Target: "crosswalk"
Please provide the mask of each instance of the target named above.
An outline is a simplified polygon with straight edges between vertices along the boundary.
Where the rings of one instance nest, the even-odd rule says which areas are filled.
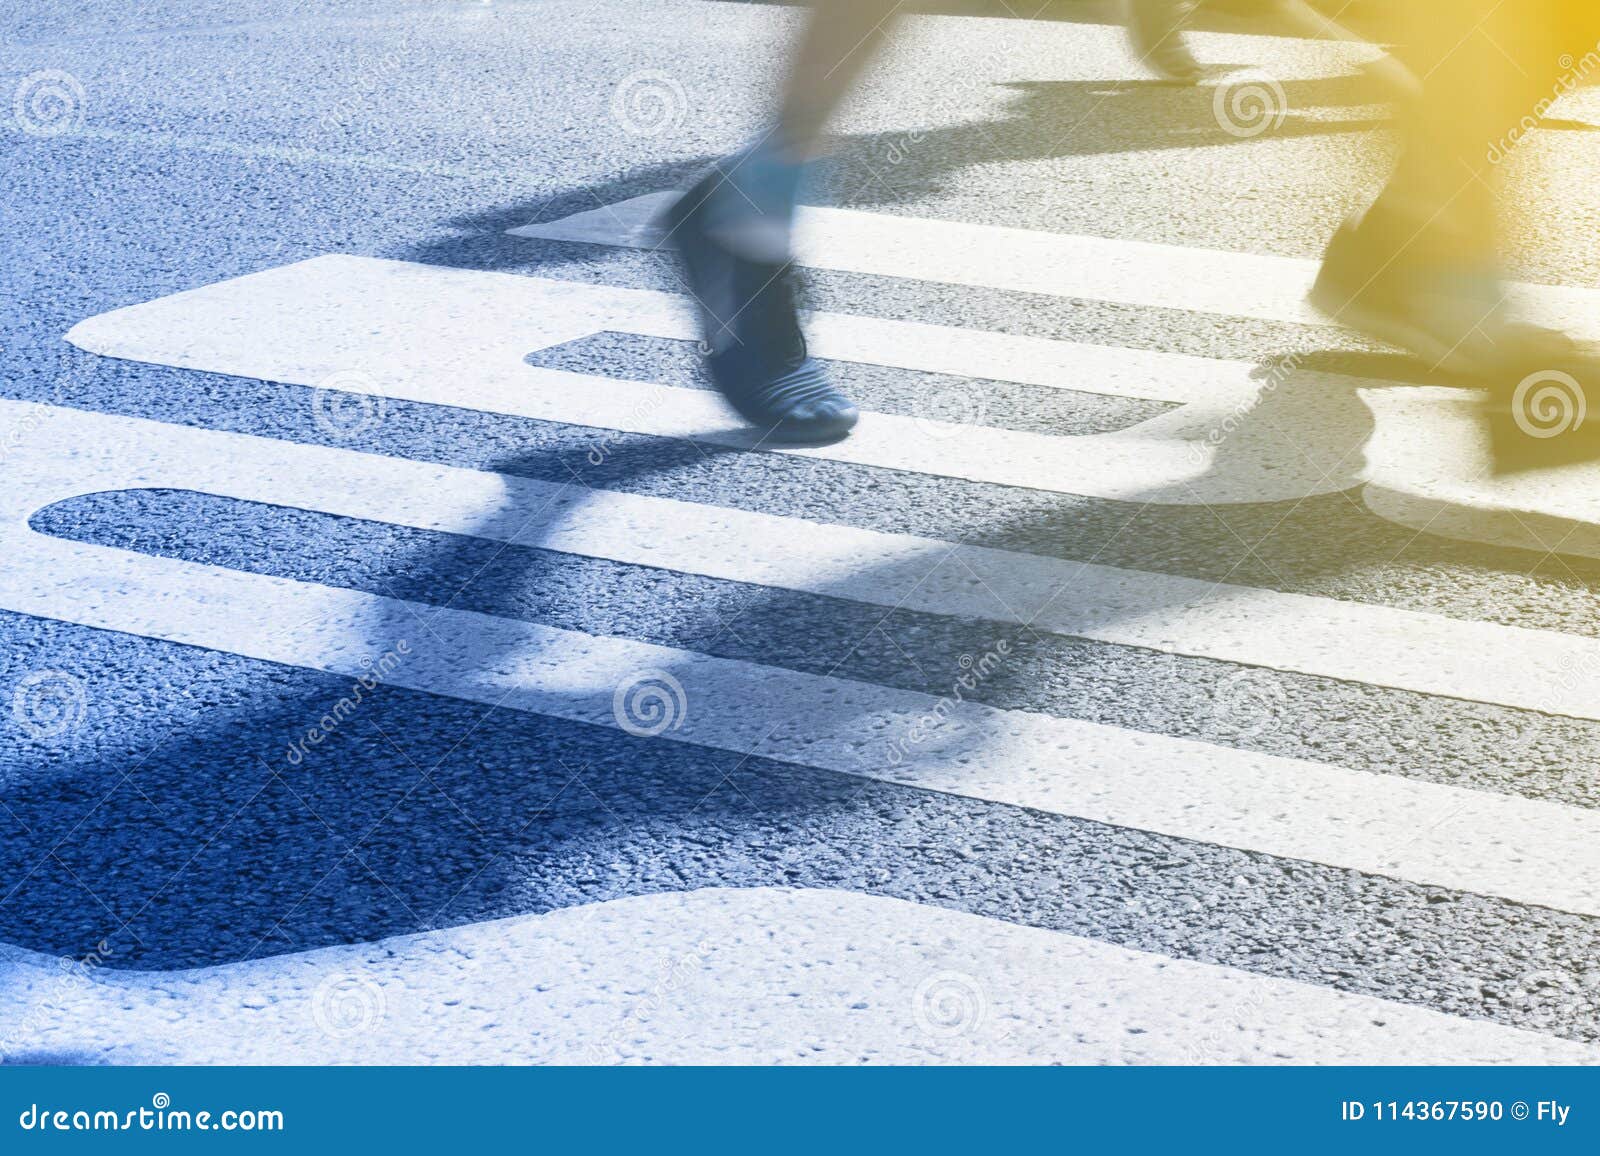
[[[157,486],[305,509],[895,607],[982,618],[1003,631],[1046,631],[1597,719],[1587,672],[1600,670],[1600,640],[1178,579],[1118,573],[1004,553],[626,495],[576,495],[558,486],[345,451],[6,402],[36,431],[20,467],[32,476],[14,491],[3,607],[357,678],[361,660],[425,630],[414,657],[387,677],[391,684],[598,725],[621,725],[613,695],[637,671],[667,671],[693,709],[663,738],[919,786],[1600,915],[1600,876],[1571,868],[1600,837],[1600,815],[1587,809],[1473,791],[964,701],[462,611],[58,539],[25,528],[29,513],[78,493]],[[909,751],[895,744],[937,712],[938,726]],[[1439,815],[1452,816],[1448,828],[1427,830]],[[658,526],[676,533],[644,540]]]
[[[1033,231],[990,225],[928,220],[834,208],[804,209],[794,238],[797,262],[810,267],[962,285],[1283,322],[1319,324],[1325,320],[1304,301],[1318,268],[1314,261]],[[552,222],[514,227],[512,236],[647,247],[661,243],[656,221],[670,193],[656,193],[602,206]],[[1592,298],[1583,290],[1558,286],[1518,284],[1512,293],[1516,304],[1590,337],[1597,331]]]
[[[1306,942],[1266,945],[1201,915],[1158,945],[1100,913],[1104,934],[1074,934],[1073,906],[1148,922],[1161,871],[1048,897],[1029,890],[1037,866],[993,857],[979,883],[928,886],[919,902],[846,879],[711,878],[671,862],[677,881],[614,897],[262,959],[109,976],[64,991],[32,949],[11,950],[8,979],[62,1014],[0,1025],[12,1049],[91,1051],[108,1060],[366,1060],[1304,1062],[1590,1061],[1598,1031],[1569,1006],[1463,993],[1477,968],[1543,989],[1581,982],[1536,953],[1541,936],[1587,943],[1600,912],[1600,812],[1586,800],[1412,767],[1403,746],[1374,766],[1338,737],[1297,736],[1326,757],[1287,753],[1259,732],[1299,726],[1286,705],[1297,678],[1412,709],[1425,731],[1431,704],[1470,704],[1507,725],[1600,723],[1600,642],[1584,624],[1568,629],[1243,583],[857,525],[742,504],[544,479],[384,453],[76,409],[0,400],[7,484],[0,492],[0,610],[518,713],[613,736],[641,766],[665,749],[770,776],[808,772],[908,799],[932,792],[958,809],[923,857],[978,859],[962,821],[1019,831],[1050,822],[1062,856],[1138,836],[1166,841],[1136,857],[1209,864],[1212,890],[1282,877],[1267,897]],[[734,422],[711,393],[636,373],[549,369],[532,355],[613,333],[684,343],[696,335],[686,302],[662,292],[331,253],[86,318],[66,338],[93,355],[302,387],[370,414],[390,404],[449,407],[781,460],[1181,512],[1352,495],[1369,518],[1494,546],[1592,541],[1594,467],[1507,480],[1486,475],[1469,399],[1457,391],[1219,360],[841,313],[809,317],[815,353],[842,362],[1159,402],[1168,410],[1122,430],[1071,437],[901,413],[868,413],[850,440],[815,449],[766,446]],[[266,547],[176,542],[143,548],[40,528],[43,513],[90,496],[136,492],[212,500],[442,543],[473,541],[651,576],[665,615],[694,589],[774,601],[767,614],[820,621],[864,610],[900,655],[949,622],[970,642],[915,678],[848,666],[864,637],[829,658],[800,641],[739,651],[721,630],[693,639],[457,603],[456,593],[352,587]],[[801,261],[844,272],[1307,324],[1304,262],[832,210],[807,210]],[[1114,687],[1120,666],[1154,655],[1215,670],[1209,733],[1178,733],[1157,718],[1083,718],[1038,685],[1038,656],[1064,639],[1106,647],[1109,660],[1064,673]],[[512,231],[528,239],[649,247],[656,196]],[[1534,306],[1593,322],[1595,293],[1525,285]],[[726,831],[692,809],[676,820],[697,845]],[[1202,913],[1221,901],[1209,894],[1162,899]],[[1313,959],[1348,939],[1361,963]],[[261,1025],[249,1036],[217,1030],[240,1013]],[[1340,893],[1394,899],[1341,907]]]
[[[224,373],[315,386],[350,371],[374,393],[634,433],[750,448],[759,436],[739,425],[711,392],[526,366],[528,353],[611,330],[685,340],[696,335],[694,318],[681,299],[662,294],[349,257],[323,257],[85,321],[69,336],[92,351]],[[1249,378],[1250,365],[1206,366],[1185,404],[1129,430],[1070,439],[1071,453],[1062,453],[1062,437],[982,426],[955,427],[938,419],[869,412],[849,439],[828,446],[782,450],[797,455],[1011,486],[1115,499],[1205,503],[1284,499],[1347,486],[1338,464],[1346,452],[1312,454],[1298,437],[1273,423],[1260,432],[1252,425],[1224,455],[1211,432],[1260,389]],[[820,352],[892,366],[896,349],[918,349],[917,368],[947,373],[982,363],[969,352],[954,356],[965,335],[929,326],[826,317],[818,327]],[[1106,351],[1078,359],[1079,348],[991,337],[990,346],[1007,346],[991,376],[1045,348],[1050,352],[1026,377],[1067,386],[1094,377],[1105,393],[1135,391],[1143,381],[1190,377],[1173,359]],[[1348,400],[1337,393],[1303,417],[1334,426]],[[331,285],[350,296],[336,306],[325,297]]]
[[[825,890],[706,890],[618,900],[599,913],[569,910],[371,944],[325,949],[291,959],[74,986],[59,1002],[66,1013],[50,1041],[60,1049],[82,1048],[111,1063],[260,1062],[280,1040],[296,1040],[295,1059],[309,1063],[362,1063],[379,1056],[415,1063],[1030,1063],[1365,1063],[1377,1055],[1398,1063],[1593,1062],[1591,1047],[1382,1000],[1134,951],[1090,940],[895,900]],[[127,1023],[126,1037],[107,1047],[98,1025]],[[47,988],[49,970],[38,968],[22,983]],[[168,1026],[174,1005],[184,1009],[181,1035]],[[451,1009],[470,1001],[469,1016]]]

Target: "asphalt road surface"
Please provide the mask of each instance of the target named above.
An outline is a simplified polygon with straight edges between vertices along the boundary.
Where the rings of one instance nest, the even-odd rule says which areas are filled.
[[[1198,90],[1154,83],[1097,5],[1054,4],[1042,17],[919,15],[837,124],[838,148],[807,188],[798,242],[813,344],[868,412],[847,442],[782,451],[743,431],[701,379],[677,269],[650,226],[661,197],[760,129],[794,9],[704,1],[209,4],[53,2],[0,15],[0,216],[0,1052],[7,1061],[1546,1062],[1600,1057],[1600,610],[1600,468],[1579,454],[1557,468],[1493,474],[1473,397],[1309,313],[1300,301],[1323,244],[1391,159],[1385,108],[1360,102],[1360,50],[1212,25],[1195,42],[1214,72]],[[1506,161],[1512,255],[1526,308],[1600,336],[1600,95],[1578,91]]]

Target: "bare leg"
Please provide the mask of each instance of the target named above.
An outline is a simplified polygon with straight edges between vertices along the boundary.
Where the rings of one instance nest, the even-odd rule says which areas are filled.
[[[777,132],[779,149],[792,159],[802,161],[818,154],[820,138],[835,110],[878,51],[904,9],[905,0],[816,0],[796,51],[782,101]]]
[[[829,120],[893,29],[905,0],[816,0],[796,46],[776,124],[744,152],[724,164],[725,181],[712,194],[706,210],[708,230],[727,248],[751,259],[774,263],[787,259],[796,197],[805,164],[823,151],[823,135]]]
[[[743,151],[719,162],[669,210],[665,222],[683,258],[690,292],[702,313],[707,370],[724,397],[769,440],[796,442],[826,441],[846,435],[859,417],[855,406],[830,383],[824,367],[808,356],[791,280],[790,239],[797,192],[805,164],[819,152],[827,122],[890,32],[904,0],[816,0],[796,48],[776,125]]]

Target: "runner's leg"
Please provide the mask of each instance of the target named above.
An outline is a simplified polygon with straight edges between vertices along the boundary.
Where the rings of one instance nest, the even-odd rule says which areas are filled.
[[[859,419],[855,406],[830,383],[822,367],[808,357],[794,298],[790,261],[790,238],[797,194],[805,164],[822,150],[822,136],[833,113],[890,32],[904,0],[818,0],[797,45],[776,124],[743,151],[718,163],[672,207],[667,218],[671,238],[683,256],[690,289],[701,309],[708,372],[726,399],[768,439],[791,442],[827,441],[845,435]]]

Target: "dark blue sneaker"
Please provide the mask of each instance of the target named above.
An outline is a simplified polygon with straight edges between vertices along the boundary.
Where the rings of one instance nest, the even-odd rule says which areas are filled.
[[[737,254],[716,239],[708,228],[708,204],[726,179],[719,166],[682,196],[666,211],[665,222],[671,240],[682,256],[690,289],[700,308],[704,330],[707,368],[717,388],[744,418],[761,429],[767,440],[788,443],[819,443],[841,439],[857,423],[859,412],[849,399],[833,387],[821,365],[809,358],[794,299],[791,263],[759,261]]]

